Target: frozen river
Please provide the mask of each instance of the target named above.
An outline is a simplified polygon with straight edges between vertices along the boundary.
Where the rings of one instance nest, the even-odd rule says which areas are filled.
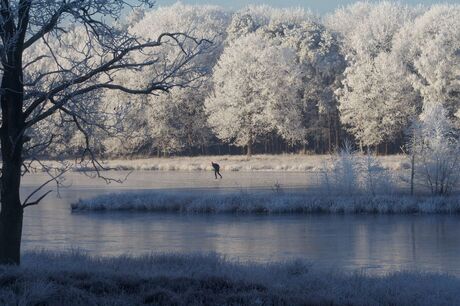
[[[294,191],[315,190],[316,176],[303,173],[259,172],[252,173],[244,172],[223,173],[224,180],[215,180],[211,172],[151,172],[133,172],[124,184],[106,184],[100,180],[90,179],[80,174],[68,175],[69,188],[61,189],[59,199],[55,194],[50,196],[39,206],[26,208],[23,241],[23,249],[67,250],[71,248],[84,250],[94,255],[115,255],[126,254],[137,255],[155,252],[216,252],[241,261],[280,261],[299,258],[311,261],[320,266],[350,269],[362,269],[374,273],[379,273],[403,269],[412,269],[447,272],[460,276],[460,217],[441,215],[422,216],[362,215],[278,215],[271,216],[243,215],[188,215],[139,212],[72,213],[69,206],[71,202],[103,193],[144,189],[159,189],[178,190],[182,192],[223,192],[240,189],[257,192],[268,192],[275,183]],[[24,196],[45,179],[44,175],[34,175],[25,178],[23,192]]]

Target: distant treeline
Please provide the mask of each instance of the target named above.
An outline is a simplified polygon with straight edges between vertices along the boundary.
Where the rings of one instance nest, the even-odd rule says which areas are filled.
[[[329,15],[320,17],[301,9],[278,9],[267,6],[252,6],[233,12],[212,5],[194,6],[180,4],[132,13],[120,26],[145,39],[155,39],[162,32],[182,32],[207,42],[189,64],[196,73],[196,79],[190,80],[188,87],[174,87],[168,92],[153,96],[135,96],[115,91],[101,92],[94,116],[85,114],[86,121],[81,123],[87,134],[67,121],[65,112],[59,113],[29,133],[32,138],[42,140],[52,135],[55,143],[46,150],[47,155],[76,155],[85,149],[87,135],[95,152],[108,156],[234,154],[302,152],[325,153],[335,151],[347,138],[358,148],[386,153],[398,153],[408,141],[427,107],[440,103],[454,129],[458,127],[460,111],[460,5],[409,6],[386,1],[375,3],[361,2],[339,9]],[[197,45],[184,43],[183,50],[165,44],[157,54],[149,54],[150,58],[172,63],[178,58],[178,52],[188,52]],[[141,84],[148,74],[155,73],[154,66],[123,76],[128,85]],[[165,73],[164,79],[172,82]]]

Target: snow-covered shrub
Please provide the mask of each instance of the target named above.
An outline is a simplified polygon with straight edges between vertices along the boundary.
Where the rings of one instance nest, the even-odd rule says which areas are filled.
[[[394,186],[392,182],[392,176],[390,172],[382,166],[381,162],[377,159],[375,155],[369,152],[364,156],[362,157],[363,161],[361,174],[362,173],[361,181],[363,189],[366,193],[375,196],[376,194],[391,193],[392,190],[394,190]]]
[[[328,188],[336,193],[348,195],[352,195],[358,193],[359,187],[359,180],[360,162],[355,151],[354,151],[349,143],[346,143],[343,149],[341,149],[337,156],[334,159],[332,166],[330,178],[331,178],[330,182],[332,185]]]
[[[354,150],[349,142],[346,142],[344,147],[340,151],[333,159],[330,166],[326,164],[320,172],[321,174],[320,187],[325,188],[331,193],[338,195],[349,195],[363,194],[375,196],[377,194],[388,193],[395,189],[392,182],[392,177],[388,170],[384,168],[379,160],[370,151],[364,155]]]
[[[460,163],[459,159],[460,149],[460,145],[452,123],[447,116],[447,112],[441,103],[426,103],[421,118],[420,122],[414,129],[412,152],[415,158],[415,174],[422,183],[430,189],[432,194],[437,195],[448,195],[457,185],[460,178]]]

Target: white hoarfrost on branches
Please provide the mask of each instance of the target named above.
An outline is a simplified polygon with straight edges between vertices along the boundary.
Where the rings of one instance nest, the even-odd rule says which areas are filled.
[[[90,165],[98,177],[104,178],[100,171],[104,169],[97,159],[99,155],[91,139],[101,130],[110,134],[114,130],[106,125],[106,111],[101,109],[101,98],[105,92],[112,91],[134,95],[146,95],[169,91],[175,87],[186,87],[209,72],[193,60],[203,54],[207,54],[214,46],[210,40],[191,36],[189,29],[168,30],[155,28],[151,36],[141,35],[116,22],[124,13],[126,9],[154,5],[154,1],[146,0],[133,1],[115,0],[74,0],[58,1],[36,0],[5,0],[0,2],[0,58],[2,77],[0,93],[1,115],[0,141],[2,161],[0,231],[0,264],[20,264],[20,250],[24,208],[38,203],[51,191],[41,192],[42,188],[49,182],[59,183],[58,179],[66,169],[59,169],[57,174],[39,160],[56,141],[65,141],[83,144],[80,150],[69,150],[76,156]],[[23,200],[20,194],[21,176],[35,167],[34,161],[47,170],[51,178]],[[142,79],[132,77],[148,71]],[[77,137],[74,131],[81,134]]]
[[[318,137],[326,129],[330,134],[332,125],[337,126],[338,116],[334,92],[338,85],[337,81],[344,66],[344,62],[336,38],[314,16],[300,9],[287,9],[279,10],[263,6],[251,6],[234,14],[228,30],[229,41],[214,73],[215,87],[213,96],[208,100],[209,122],[220,139],[249,147],[271,133],[275,133],[290,144],[306,144],[309,137]],[[259,120],[267,117],[271,122],[252,122],[252,132],[245,131],[241,136],[231,130],[237,128],[230,124],[224,125],[221,120],[226,112],[222,107],[232,104],[233,112],[239,116],[239,123],[244,119],[238,108],[245,104],[244,112],[251,118]],[[253,111],[247,112],[248,104],[241,103],[245,99],[252,100]],[[238,49],[248,50],[251,54],[240,56]],[[233,69],[240,66],[243,71]],[[244,88],[245,93],[236,88]],[[265,43],[269,47],[262,47]]]
[[[411,119],[416,113],[416,107],[417,97],[409,81],[404,67],[396,57],[392,56],[393,44],[393,38],[404,25],[410,23],[415,13],[413,8],[384,1],[377,4],[365,3],[358,3],[340,10],[327,18],[327,24],[338,33],[342,43],[342,49],[349,65],[344,73],[343,88],[337,91],[339,99],[339,107],[341,114],[341,121],[345,126],[362,145],[373,146],[386,142],[392,142],[402,135],[402,131],[407,127]]]
[[[344,146],[329,162],[325,162],[320,172],[320,186],[330,194],[334,194],[340,196],[357,196],[361,195],[372,196],[394,193],[397,189],[390,171],[384,167],[381,162],[372,152],[368,151],[366,155],[353,149],[351,143],[347,141]]]
[[[230,14],[216,6],[194,6],[178,4],[167,7],[161,7],[153,11],[135,15],[136,22],[129,27],[130,32],[141,37],[152,38],[163,32],[185,32],[194,37],[207,40],[213,44],[206,51],[201,53],[190,61],[190,67],[199,67],[200,70],[193,74],[187,86],[177,86],[166,93],[162,93],[156,96],[142,97],[134,97],[127,95],[108,96],[104,99],[107,108],[121,108],[130,119],[119,121],[120,130],[127,134],[132,133],[134,127],[135,137],[117,137],[106,140],[107,151],[111,154],[136,153],[150,154],[154,151],[167,153],[200,146],[209,142],[211,131],[207,127],[206,116],[204,112],[204,101],[210,90],[210,74],[215,63],[222,50]],[[139,83],[155,74],[158,67],[152,65],[152,69],[134,73],[124,77],[126,83]],[[176,62],[182,51],[171,45],[167,45],[162,48],[162,62]],[[183,44],[184,48],[194,48],[194,44]],[[122,106],[125,102],[130,102],[130,107],[126,108]],[[150,54],[147,54],[147,58],[156,58]]]
[[[410,83],[404,66],[387,53],[383,52],[373,59],[360,60],[359,64],[348,67],[345,72],[344,87],[339,92],[341,120],[347,129],[365,146],[375,146],[385,142],[391,142],[400,137],[411,121],[417,115],[417,96]]]
[[[152,98],[132,96],[133,93],[140,93],[174,91],[174,87],[183,88],[196,85],[196,80],[208,74],[211,68],[206,65],[209,55],[215,53],[218,43],[214,45],[212,40],[222,35],[226,26],[223,12],[212,6],[201,12],[201,17],[212,21],[214,16],[215,28],[208,22],[204,23],[200,32],[195,25],[200,10],[196,7],[186,7],[177,5],[170,8],[160,9],[150,14],[137,9],[127,19],[128,24],[105,29],[104,34],[94,33],[90,29],[73,24],[69,25],[65,33],[49,33],[23,53],[27,63],[25,71],[25,86],[31,90],[25,98],[49,91],[56,83],[68,82],[68,86],[58,95],[67,99],[66,106],[60,107],[29,128],[32,139],[28,156],[35,156],[45,150],[47,156],[87,154],[91,150],[96,154],[105,153],[121,153],[146,152],[155,134],[147,125],[152,123],[152,117],[147,115]],[[70,81],[81,74],[90,73],[98,66],[110,60],[110,52],[123,52],[136,43],[146,45],[141,49],[128,52],[110,72],[104,71],[96,73],[86,81],[93,88],[83,89]],[[156,46],[148,46],[160,36],[162,41]],[[30,110],[46,110],[49,106],[41,108],[31,105]],[[26,99],[25,106],[27,106],[33,100]],[[176,24],[171,24],[171,20],[176,20]],[[58,96],[51,99],[58,100]],[[185,22],[186,15],[189,21]]]
[[[317,18],[309,12],[299,8],[297,9],[285,9],[275,8],[265,5],[251,5],[238,11],[233,14],[232,19],[227,31],[229,40],[230,42],[248,34],[253,33],[262,28],[272,28],[284,25],[293,25],[300,24],[307,20],[316,20]]]
[[[319,139],[326,138],[331,145],[332,127],[338,127],[337,99],[334,94],[340,83],[341,75],[345,66],[345,62],[335,35],[315,19],[310,17],[299,22],[274,20],[266,27],[262,29],[266,35],[282,46],[294,50],[297,56],[297,61],[300,68],[302,85],[300,89],[300,108],[302,120],[302,125],[307,131],[308,138]],[[299,142],[307,143],[307,139],[295,139]],[[329,150],[333,149],[329,145]]]
[[[415,157],[415,174],[431,191],[432,195],[446,195],[452,192],[459,182],[460,176],[460,145],[457,134],[451,121],[448,117],[448,113],[441,103],[427,103],[424,108],[420,121],[414,129],[412,150]]]
[[[459,101],[460,91],[460,5],[433,5],[411,23],[406,25],[396,37],[395,42],[395,51],[410,73],[410,80],[413,86],[420,94],[423,99],[423,104],[432,103],[442,103],[451,119],[459,111],[460,105]]]
[[[236,40],[226,47],[214,71],[214,92],[206,102],[206,106],[209,117],[209,123],[219,138],[226,141],[231,141],[238,145],[245,145],[249,148],[263,136],[274,130],[278,132],[287,139],[295,141],[300,140],[304,137],[299,101],[299,90],[301,86],[300,71],[296,61],[296,56],[293,50],[275,45],[270,40],[258,33],[251,33]]]
[[[459,5],[408,6],[387,1],[377,3],[359,2],[339,9],[322,19],[303,9],[281,9],[263,5],[254,5],[232,12],[216,6],[175,4],[150,10],[135,7],[126,13],[126,18],[118,19],[103,36],[90,33],[77,22],[66,24],[66,33],[49,33],[26,49],[24,53],[25,68],[24,75],[26,89],[33,88],[26,97],[25,104],[31,103],[31,96],[45,92],[62,77],[69,78],[108,58],[108,44],[122,44],[123,35],[139,38],[139,42],[155,40],[163,32],[189,34],[175,37],[163,36],[163,45],[128,54],[123,60],[129,69],[122,72],[115,69],[109,73],[100,73],[87,80],[93,84],[108,82],[136,89],[144,88],[150,79],[158,79],[158,85],[168,85],[168,91],[147,97],[133,96],[128,92],[103,89],[84,94],[77,90],[77,98],[69,99],[66,109],[80,116],[79,129],[72,116],[60,110],[29,128],[28,156],[42,155],[53,159],[85,153],[88,141],[94,153],[105,157],[211,153],[221,152],[224,143],[240,146],[255,145],[258,153],[264,145],[266,152],[312,150],[318,153],[335,151],[346,136],[352,136],[360,145],[376,148],[383,144],[393,152],[405,144],[407,127],[419,116],[424,104],[440,101],[448,112],[448,117],[459,126],[460,56],[458,51],[460,38]],[[255,119],[240,132],[235,131],[243,117]],[[258,96],[258,100],[240,108],[243,99]],[[72,93],[79,88],[75,83],[63,92]],[[231,70],[239,66],[246,70],[242,75]],[[143,61],[143,67],[132,67],[133,61]],[[224,106],[228,101],[236,107],[231,111]],[[229,60],[234,53],[234,66],[224,62]],[[121,1],[110,9],[121,9]],[[120,38],[112,41],[106,37],[115,35]],[[204,39],[199,46],[193,38]],[[228,95],[220,102],[214,97]],[[269,47],[256,54],[253,50],[265,49],[261,44]],[[182,73],[173,69],[176,65],[180,65]],[[229,75],[223,76],[223,67],[228,70]],[[90,38],[97,42],[88,46]],[[238,118],[235,126],[230,118]],[[252,126],[253,131],[248,133],[247,126]],[[85,100],[84,106],[77,100]]]

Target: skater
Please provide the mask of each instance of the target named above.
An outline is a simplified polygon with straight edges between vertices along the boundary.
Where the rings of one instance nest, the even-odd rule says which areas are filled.
[[[219,175],[222,180],[222,175],[220,173],[220,165],[216,163],[212,162],[211,163],[212,167],[214,168],[215,178],[216,179],[217,179],[217,175]]]

